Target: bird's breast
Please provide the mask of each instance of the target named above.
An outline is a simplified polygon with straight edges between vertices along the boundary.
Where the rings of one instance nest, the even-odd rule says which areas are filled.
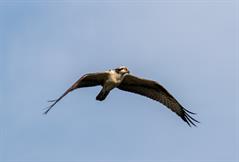
[[[123,79],[122,75],[117,73],[114,71],[110,71],[109,74],[110,74],[108,80],[106,81],[110,84],[115,84],[113,85],[118,86],[121,82]]]

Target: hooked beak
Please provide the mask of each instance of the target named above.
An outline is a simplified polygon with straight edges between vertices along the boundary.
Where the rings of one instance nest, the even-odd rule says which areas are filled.
[[[131,72],[127,69],[126,68],[126,73],[129,74]]]
[[[124,68],[124,69],[120,71],[124,74],[129,74],[131,72],[126,68]]]

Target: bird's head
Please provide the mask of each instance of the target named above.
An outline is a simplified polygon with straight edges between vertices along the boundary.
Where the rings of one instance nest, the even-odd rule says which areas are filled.
[[[115,69],[114,70],[118,73],[124,75],[125,74],[129,74],[130,72],[127,67],[123,66],[122,66],[120,67],[119,67]]]

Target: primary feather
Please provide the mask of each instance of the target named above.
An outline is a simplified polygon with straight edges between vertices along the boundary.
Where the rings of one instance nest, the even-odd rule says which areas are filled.
[[[117,87],[121,90],[130,92],[142,95],[149,98],[161,103],[177,114],[184,121],[190,126],[196,126],[195,122],[200,123],[190,115],[195,115],[196,114],[184,108],[165,88],[158,83],[154,81],[141,78],[129,74],[128,68],[123,66],[118,68],[111,70],[99,73],[90,73],[83,76],[77,81],[68,89],[56,100],[52,100],[49,102],[53,102],[47,109],[43,114],[47,114],[51,110],[53,106],[57,103],[65,96],[70,92],[78,88],[86,87],[99,86],[99,85],[103,87],[99,94],[97,95],[96,99],[100,101],[104,100],[107,96],[111,90]]]

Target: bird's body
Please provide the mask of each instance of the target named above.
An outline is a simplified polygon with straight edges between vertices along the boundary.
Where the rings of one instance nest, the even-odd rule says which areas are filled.
[[[151,80],[147,80],[142,78],[139,78],[129,74],[129,70],[125,66],[121,66],[121,67],[103,72],[97,73],[90,73],[83,76],[76,82],[61,96],[57,99],[49,102],[55,102],[47,108],[48,109],[43,113],[47,114],[50,109],[60,100],[66,95],[70,92],[78,88],[97,86],[101,84],[102,88],[100,92],[96,97],[96,100],[102,101],[105,99],[112,89],[117,88],[121,90],[130,92],[142,95],[152,99],[160,102],[170,109],[182,118],[190,127],[191,125],[197,126],[192,122],[199,122],[192,117],[187,113],[196,114],[187,110],[182,106],[180,104],[166,89],[156,82]]]
[[[118,69],[124,69],[126,70],[122,73],[116,71],[118,70],[109,70],[104,72],[108,75],[107,76],[106,79],[102,87],[103,87],[102,89],[96,98],[96,100],[102,101],[103,100],[104,100],[111,90],[119,86],[123,80],[124,78],[128,73],[128,69],[125,67],[121,67]]]
[[[105,72],[108,73],[108,78],[105,83],[106,88],[109,90],[110,90],[116,87],[121,83],[124,78],[125,75],[124,75],[117,73],[113,70],[110,70]]]

